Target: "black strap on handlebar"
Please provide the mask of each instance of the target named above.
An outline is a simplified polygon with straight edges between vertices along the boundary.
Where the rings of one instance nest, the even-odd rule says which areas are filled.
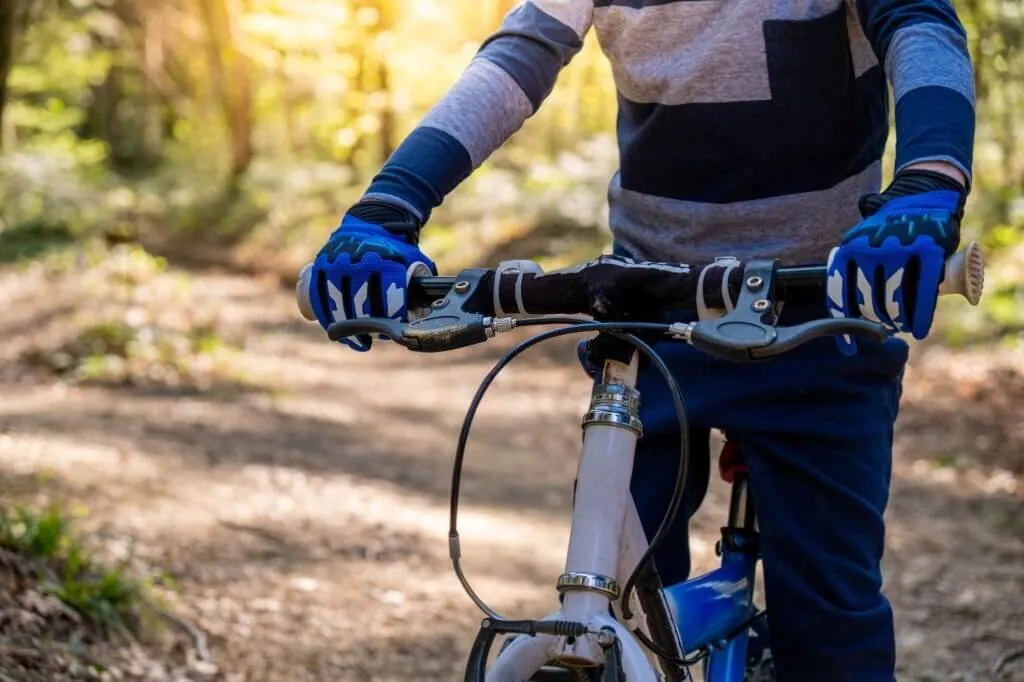
[[[520,298],[526,313],[537,314],[581,313],[590,315],[597,319],[651,319],[670,308],[685,305],[692,307],[699,293],[700,268],[669,263],[637,262],[615,256],[603,256],[580,266],[538,275],[524,274],[519,284],[519,275],[502,273],[497,287],[503,310],[518,311]],[[723,268],[709,267],[704,289],[719,294],[710,300],[711,307],[725,307],[721,297]],[[742,267],[732,269],[732,289],[737,290],[742,274]],[[516,295],[516,286],[521,287],[521,296]]]
[[[497,294],[502,310],[513,313],[538,315],[561,314],[587,314],[598,320],[607,319],[626,320],[653,319],[668,309],[686,304],[692,307],[699,293],[700,269],[685,265],[634,261],[616,256],[603,256],[582,265],[541,275],[500,272],[497,287]],[[704,288],[718,290],[719,296],[711,301],[712,307],[723,306],[720,295],[722,268],[709,268],[708,272],[717,274],[718,280],[706,279]],[[741,267],[732,272],[737,289],[742,275]]]

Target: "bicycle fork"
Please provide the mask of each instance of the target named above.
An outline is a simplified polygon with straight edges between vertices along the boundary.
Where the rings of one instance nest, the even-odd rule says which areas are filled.
[[[656,682],[660,679],[642,647],[611,613],[611,604],[620,597],[619,575],[623,525],[627,508],[632,502],[629,488],[637,441],[641,433],[639,395],[635,388],[639,361],[635,355],[629,364],[611,360],[605,362],[601,383],[594,388],[590,408],[583,420],[583,448],[577,475],[577,492],[573,507],[572,525],[565,571],[556,584],[563,600],[560,610],[541,621],[496,622],[486,618],[470,655],[465,682],[492,682],[525,682],[544,665],[551,663],[573,668],[597,668],[603,665],[607,682]],[[499,656],[489,673],[485,671],[488,653],[497,634],[521,634]]]

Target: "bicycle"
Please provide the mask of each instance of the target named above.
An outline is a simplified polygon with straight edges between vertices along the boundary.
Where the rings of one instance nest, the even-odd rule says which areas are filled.
[[[332,341],[356,334],[380,334],[416,352],[442,352],[476,344],[518,327],[557,324],[563,327],[537,335],[510,349],[485,378],[471,404],[459,437],[452,478],[449,548],[454,571],[470,598],[486,614],[469,655],[464,682],[521,682],[528,681],[657,682],[690,679],[690,668],[701,664],[708,682],[744,682],[748,642],[765,614],[754,605],[754,587],[759,559],[757,523],[744,467],[728,444],[723,477],[732,484],[729,514],[717,547],[722,566],[704,575],[641,595],[640,576],[678,513],[689,468],[687,424],[682,395],[669,370],[642,335],[665,334],[713,356],[736,362],[753,362],[782,354],[814,338],[847,333],[883,339],[888,336],[881,324],[861,319],[818,319],[790,327],[777,327],[780,304],[824,299],[825,267],[781,268],[777,261],[759,260],[743,264],[731,258],[698,267],[661,263],[639,263],[604,255],[585,264],[546,274],[534,262],[504,262],[495,270],[467,269],[454,278],[431,277],[412,280],[408,292],[410,307],[427,307],[426,315],[409,323],[370,318],[338,322],[327,330]],[[540,620],[505,620],[475,593],[463,571],[457,523],[462,463],[474,414],[494,378],[515,357],[543,340],[580,332],[596,332],[604,365],[582,422],[583,437],[565,571],[556,583],[562,605],[556,612]],[[635,385],[641,355],[646,357],[668,380],[680,427],[682,443],[673,499],[658,530],[643,553],[625,544],[627,526],[640,523],[628,491],[636,445],[642,431]],[[942,295],[959,294],[977,306],[984,288],[984,261],[974,242],[948,261]],[[651,322],[657,312],[697,304],[699,320],[685,323]],[[300,311],[309,320],[315,319],[308,300],[309,266],[297,284]],[[487,663],[497,635],[509,635],[488,671]],[[642,613],[648,633],[637,622],[638,596],[649,611]],[[589,315],[593,321],[568,316]]]

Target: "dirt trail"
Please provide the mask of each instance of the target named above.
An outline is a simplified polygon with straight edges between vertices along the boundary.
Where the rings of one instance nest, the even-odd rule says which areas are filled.
[[[227,678],[240,681],[373,680],[456,680],[479,617],[451,573],[446,554],[447,498],[454,439],[469,399],[494,355],[477,350],[426,359],[387,347],[366,356],[338,351],[297,318],[291,296],[268,283],[220,274],[197,274],[194,289],[244,351],[235,359],[247,380],[210,391],[74,386],[24,370],[16,360],[32,347],[58,344],[68,317],[89,303],[89,295],[35,273],[3,274],[0,287],[6,318],[0,322],[0,463],[6,495],[22,500],[68,499],[88,509],[83,522],[111,547],[133,552],[137,566],[165,569],[176,579],[175,607],[209,633],[215,659]],[[1024,607],[1024,525],[1020,412],[1022,378],[995,423],[950,417],[948,397],[968,391],[1011,366],[1024,373],[1024,358],[1008,354],[983,373],[984,358],[935,354],[921,359],[909,378],[890,520],[888,590],[898,610],[902,680],[1024,680]],[[563,556],[580,413],[589,387],[566,353],[556,352],[514,369],[501,379],[480,415],[470,453],[462,521],[467,567],[476,587],[502,611],[525,616],[546,610]],[[695,525],[694,555],[699,568],[711,565],[716,529],[724,517],[724,490],[715,484]],[[1007,459],[958,460],[957,456],[1002,449]],[[969,381],[949,371],[970,362]]]

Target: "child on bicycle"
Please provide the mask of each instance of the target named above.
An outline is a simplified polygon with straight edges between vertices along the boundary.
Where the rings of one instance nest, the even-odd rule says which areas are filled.
[[[930,330],[945,259],[955,251],[971,173],[975,119],[972,69],[963,28],[948,0],[526,0],[512,11],[449,92],[395,152],[359,202],[349,210],[314,263],[312,281],[327,278],[330,295],[310,292],[321,325],[352,317],[406,316],[405,289],[410,276],[434,271],[433,263],[417,248],[419,232],[435,207],[535,112],[593,27],[612,66],[618,91],[621,167],[609,184],[610,220],[617,253],[640,260],[706,263],[720,256],[779,258],[785,264],[829,263],[828,298],[812,308],[783,310],[783,325],[826,315],[866,317],[921,340]],[[882,592],[883,520],[891,479],[893,434],[908,346],[895,336],[886,342],[820,340],[770,362],[742,366],[716,361],[680,343],[658,346],[682,385],[695,429],[724,429],[744,452],[760,526],[772,652],[781,682],[890,682],[895,676],[893,611]],[[652,536],[666,510],[678,457],[678,432],[666,385],[648,369],[640,378],[643,431],[631,489],[646,532]],[[686,521],[683,517],[654,560],[662,584],[685,580],[690,570]],[[888,127],[888,83],[895,99],[896,165],[893,183],[879,193]],[[346,341],[357,350],[368,350],[369,338]]]

